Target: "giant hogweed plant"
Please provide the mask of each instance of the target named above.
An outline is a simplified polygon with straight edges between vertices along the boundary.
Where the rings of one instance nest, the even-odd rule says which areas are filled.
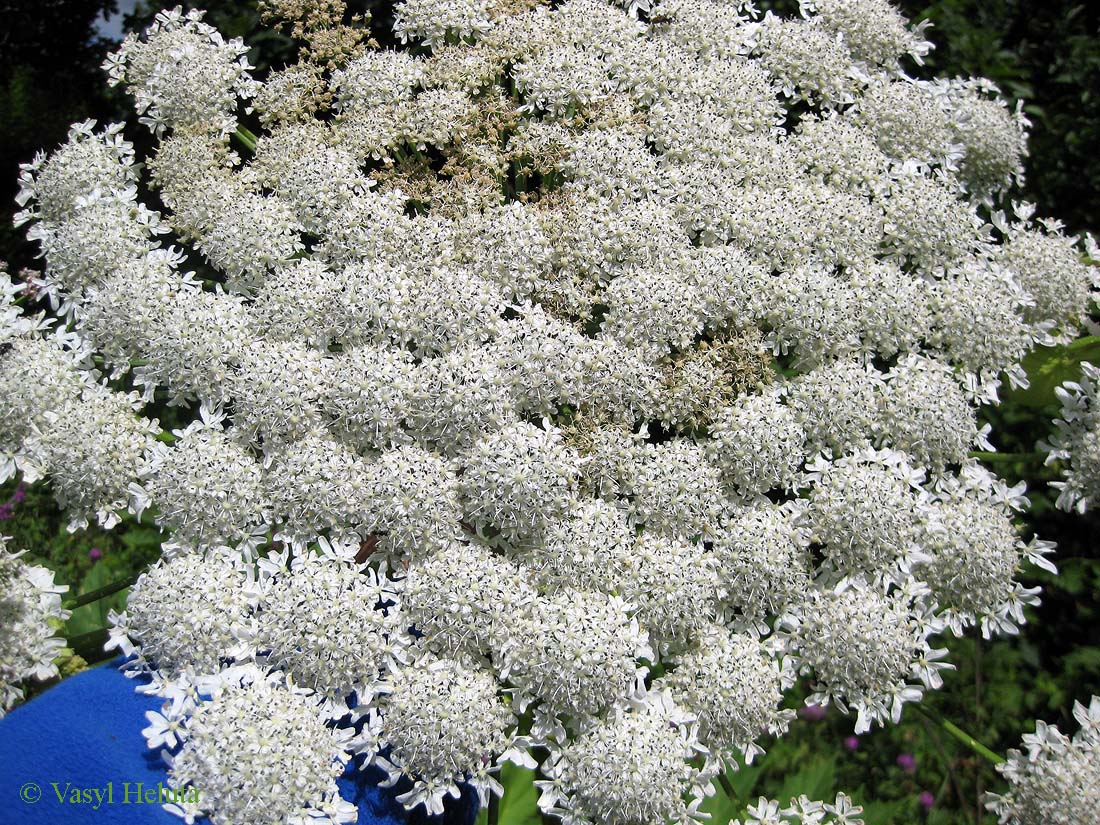
[[[350,760],[381,767],[406,807],[437,813],[468,783],[494,816],[506,761],[535,771],[539,808],[569,825],[697,821],[706,797],[733,791],[725,772],[761,753],[761,738],[787,730],[786,692],[804,678],[812,701],[852,713],[857,731],[900,722],[951,666],[943,638],[1014,633],[1039,594],[1017,582],[1030,564],[1052,570],[1050,543],[1021,540],[1016,523],[1027,499],[981,463],[994,454],[977,411],[1029,380],[1020,363],[1036,345],[1066,344],[1079,334],[1094,296],[1097,274],[1059,224],[1010,199],[1022,171],[1028,121],[983,80],[915,80],[907,74],[930,44],[884,0],[806,0],[797,19],[760,13],[745,1],[404,0],[393,10],[397,49],[381,49],[337,1],[265,0],[263,11],[301,43],[300,60],[256,79],[239,40],[226,40],[195,12],[166,11],[107,60],[108,77],[130,95],[156,146],[140,159],[119,125],[75,124],[65,145],[24,167],[18,217],[46,259],[40,279],[6,286],[0,377],[2,477],[47,478],[75,528],[142,514],[165,531],[164,557],[137,580],[107,642],[165,703],[144,732],[151,747],[169,751],[171,786],[201,788],[201,802],[172,803],[173,812],[218,823],[353,822],[356,812],[334,781]],[[1006,762],[944,720],[960,739],[1002,767],[1011,789],[988,802],[1005,823],[1088,822],[1099,796],[1096,698],[1073,740],[1044,727]],[[64,615],[49,576],[7,560],[3,576],[28,582],[8,590],[23,667],[3,669],[5,705],[20,677],[48,674],[55,649],[34,623]],[[860,807],[842,793],[835,800],[743,801],[744,822],[860,823]],[[167,432],[144,409],[175,404],[185,425]],[[31,290],[51,311],[25,313]]]

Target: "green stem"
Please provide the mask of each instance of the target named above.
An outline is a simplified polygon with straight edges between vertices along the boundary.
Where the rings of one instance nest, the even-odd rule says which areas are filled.
[[[148,365],[148,360],[144,359],[134,359],[127,362],[128,368],[134,368]],[[100,355],[93,355],[92,358],[93,362],[98,366],[102,367],[108,365],[108,361]]]
[[[1045,460],[1045,456],[1041,453],[1035,452],[1020,453],[997,452],[981,451],[971,451],[968,455],[973,458],[977,458],[983,461],[999,461],[1010,462],[1040,460]]]
[[[258,137],[244,126],[238,125],[234,133],[234,137],[250,152],[255,153],[258,143]]]
[[[69,648],[90,664],[111,656],[103,649],[109,638],[109,632],[105,627],[66,639]]]
[[[487,812],[487,825],[498,825],[499,817],[499,809],[500,801],[499,797],[494,794],[490,793],[489,798]]]
[[[923,707],[919,704],[913,705],[917,711],[937,724],[953,737],[993,764],[1000,764],[1006,761],[1004,757],[996,753],[968,733],[964,731],[952,722],[933,710]]]
[[[178,440],[176,436],[171,433],[166,431],[162,431],[156,436],[156,440],[160,441],[167,444],[174,444]]]
[[[937,793],[937,799],[941,798],[945,787],[951,786],[958,800],[960,809],[965,809],[966,805],[964,796],[956,778],[953,761],[949,756],[933,721],[926,716],[924,720],[925,730],[934,743],[939,756],[943,764],[945,773],[944,779]]]
[[[724,770],[718,773],[718,781],[723,791],[731,801],[737,801],[738,797],[727,776]]]
[[[79,607],[99,600],[129,587],[135,583],[138,577],[137,574],[115,582],[102,588],[82,594],[74,598],[63,603],[63,607],[67,609],[74,609]]]

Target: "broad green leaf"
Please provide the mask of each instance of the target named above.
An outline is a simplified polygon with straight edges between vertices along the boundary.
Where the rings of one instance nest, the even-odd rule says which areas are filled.
[[[1016,404],[1035,409],[1058,403],[1053,390],[1065,381],[1077,381],[1081,376],[1080,362],[1085,361],[1100,365],[1100,336],[1089,336],[1077,340],[1067,345],[1052,347],[1036,347],[1022,362],[1030,382],[1029,389],[1006,392],[1005,403]]]
[[[913,821],[909,810],[914,806],[911,800],[903,799],[903,800],[868,802],[860,800],[853,800],[855,804],[861,805],[864,810],[861,817],[867,825],[897,825]]]
[[[71,616],[65,624],[64,637],[69,638],[81,635],[103,627],[105,623],[99,620],[95,605],[86,605],[73,611]]]
[[[743,805],[747,801],[755,801],[753,793],[764,772],[763,764],[759,760],[754,764],[747,764],[738,757],[738,771],[727,771],[727,779]]]
[[[720,786],[716,785],[716,791],[715,795],[706,799],[700,807],[700,810],[710,815],[709,825],[725,825],[737,819],[742,817],[746,806],[746,802],[753,801],[742,798],[736,801],[730,799]]]
[[[106,626],[106,610],[101,601],[76,608],[67,623],[67,636],[78,635]],[[78,588],[77,595],[93,591],[103,587],[110,583],[110,577],[104,564],[95,564],[85,576]]]
[[[110,610],[120,610],[124,604],[128,590],[123,590],[99,600],[76,608],[67,622],[65,632],[66,637],[76,636],[105,627],[108,623],[107,616]],[[117,573],[112,573],[108,565],[101,563],[93,566],[83,579],[75,595],[89,593],[103,588],[117,580]]]
[[[811,759],[798,771],[786,777],[780,791],[774,798],[782,804],[803,794],[814,800],[832,799],[835,795],[835,786],[836,764],[835,758],[819,756]]]
[[[724,774],[736,797],[731,799],[719,782],[715,779],[714,786],[716,790],[715,795],[706,799],[701,806],[701,810],[712,815],[711,825],[724,825],[734,820],[745,817],[745,810],[748,804],[756,801],[754,791],[764,772],[761,761],[753,765],[746,764],[739,756]]]
[[[164,537],[160,530],[154,527],[134,524],[119,536],[128,549],[135,551],[151,552],[160,547]]]
[[[541,815],[537,806],[538,790],[534,785],[535,771],[506,763],[501,768],[498,779],[504,787],[505,791],[499,803],[498,825],[541,825]],[[487,809],[483,806],[478,814],[477,825],[487,825],[488,820]]]

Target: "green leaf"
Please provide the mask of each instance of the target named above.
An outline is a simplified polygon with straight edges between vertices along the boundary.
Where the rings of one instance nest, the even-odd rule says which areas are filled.
[[[779,792],[773,797],[782,804],[803,794],[814,800],[829,799],[835,797],[836,760],[832,757],[819,757],[812,759],[796,772],[787,776]]]
[[[700,806],[700,810],[710,815],[708,822],[712,825],[726,825],[736,819],[740,818],[745,808],[746,799],[741,799],[737,801],[731,800],[721,787],[717,787],[715,795],[706,799]]]
[[[62,603],[64,607],[73,609],[113,596],[128,589],[136,580],[137,576],[130,576],[112,582],[102,588],[89,590],[74,596]]]
[[[763,764],[760,760],[753,764],[747,764],[738,756],[738,771],[727,771],[727,779],[744,806],[745,801],[754,801],[753,793],[764,772]]]
[[[134,524],[119,536],[124,544],[130,551],[141,551],[155,556],[159,554],[159,549],[164,537],[158,528],[145,525]]]
[[[536,775],[534,770],[516,766],[511,763],[505,763],[500,770],[498,779],[504,787],[505,791],[499,803],[498,825],[541,825],[541,816],[537,803],[539,794],[534,782]],[[487,825],[487,810],[482,807],[478,817],[478,825]]]
[[[1022,362],[1031,386],[1025,390],[1008,392],[1004,401],[1035,409],[1058,403],[1054,391],[1062,382],[1078,380],[1081,376],[1080,362],[1100,363],[1100,336],[1089,336],[1077,340],[1067,345],[1052,347],[1037,347]]]
[[[746,764],[739,756],[736,762],[730,765],[725,774],[726,778],[736,797],[731,799],[717,780],[713,783],[717,792],[702,803],[700,810],[711,815],[710,825],[725,825],[733,820],[745,817],[747,805],[756,801],[752,794],[764,772],[761,762],[751,765]]]
[[[724,825],[740,817],[746,803],[746,797],[742,795],[735,788],[736,798],[731,798],[720,784],[716,779],[713,784],[715,791],[714,795],[705,799],[699,809],[709,815],[711,825]],[[733,785],[732,780],[738,775],[730,770],[726,775]]]
[[[64,637],[69,638],[88,633],[105,626],[99,619],[94,605],[87,605],[73,611],[71,616],[65,624]]]
[[[1058,575],[1053,584],[1068,594],[1076,596],[1086,592],[1087,588],[1085,566],[1077,559],[1069,559],[1061,562],[1060,561]]]
[[[104,628],[108,624],[107,616],[110,610],[120,610],[124,606],[128,589],[74,609],[70,618],[66,623],[65,636],[69,638]],[[83,579],[75,596],[99,590],[113,583],[116,579],[108,565],[100,563],[93,566]]]
[[[914,821],[909,811],[913,804],[910,800],[904,800],[865,802],[854,800],[855,804],[862,805],[864,810],[862,815],[865,825],[895,825],[895,823],[909,822]]]
[[[109,631],[105,628],[99,628],[89,632],[68,638],[67,642],[73,653],[81,658],[89,665],[112,658],[118,654],[103,649],[109,638]]]

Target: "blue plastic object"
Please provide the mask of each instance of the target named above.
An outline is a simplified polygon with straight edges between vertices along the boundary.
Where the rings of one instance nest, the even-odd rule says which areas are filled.
[[[157,754],[147,749],[141,730],[148,725],[144,711],[159,710],[162,700],[136,693],[136,683],[119,672],[120,659],[70,677],[27,703],[12,710],[0,723],[0,825],[182,825],[183,820],[165,811],[156,798],[159,783],[166,786],[166,765]],[[341,795],[359,808],[358,825],[474,825],[478,803],[472,790],[466,787],[460,800],[448,800],[448,810],[440,817],[426,817],[421,810],[408,814],[394,798],[407,787],[386,789],[376,786],[385,776],[378,768],[360,772],[353,763],[339,782]]]

